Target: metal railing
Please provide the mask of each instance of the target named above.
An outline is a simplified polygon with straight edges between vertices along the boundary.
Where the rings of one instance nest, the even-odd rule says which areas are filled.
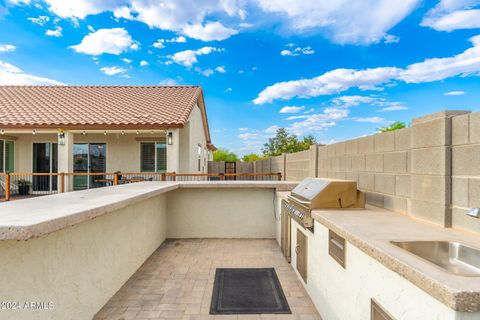
[[[282,177],[281,173],[229,173],[225,174],[221,173],[192,174],[148,172],[117,172],[109,173],[105,172],[93,173],[19,173],[13,172],[11,173],[0,173],[0,201],[6,201],[52,194],[117,185],[148,181],[259,181],[281,181]]]

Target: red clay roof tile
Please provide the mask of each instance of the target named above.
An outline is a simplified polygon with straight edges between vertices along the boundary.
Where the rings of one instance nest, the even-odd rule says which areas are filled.
[[[199,98],[203,98],[201,88],[196,86],[55,86],[0,86],[0,128],[46,127],[73,128],[135,128],[155,128],[182,127],[187,121],[191,111]]]

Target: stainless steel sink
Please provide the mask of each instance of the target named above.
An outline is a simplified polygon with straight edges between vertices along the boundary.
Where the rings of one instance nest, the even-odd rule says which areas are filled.
[[[438,266],[448,272],[456,275],[473,277],[474,276],[480,276],[480,250],[465,245],[457,242],[439,241],[391,241],[391,243],[405,250]]]

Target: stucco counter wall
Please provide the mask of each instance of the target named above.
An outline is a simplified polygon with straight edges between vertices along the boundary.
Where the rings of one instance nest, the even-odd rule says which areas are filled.
[[[0,302],[9,303],[0,306],[0,319],[91,319],[158,247],[169,237],[179,238],[206,237],[275,238],[275,230],[273,205],[275,190],[289,190],[295,185],[283,182],[226,182],[168,182],[164,183],[148,182],[60,194],[0,204]],[[15,306],[18,310],[6,310]]]
[[[166,238],[166,194],[162,194],[121,209],[115,210],[99,217],[40,237],[22,241],[10,240],[0,241],[0,284],[0,296],[3,302],[19,302],[23,309],[26,302],[44,303],[48,310],[0,310],[0,319],[90,319],[141,265]],[[48,309],[48,303],[52,303],[52,309]]]

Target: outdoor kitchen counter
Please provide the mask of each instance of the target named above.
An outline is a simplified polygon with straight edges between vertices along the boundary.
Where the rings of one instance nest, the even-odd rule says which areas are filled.
[[[457,241],[476,248],[480,248],[480,237],[466,232],[438,227],[434,225],[399,214],[375,207],[370,206],[363,210],[356,209],[348,210],[314,210],[312,215],[316,221],[343,237],[350,243],[391,270],[399,274],[455,311],[470,312],[480,311],[480,277],[465,277],[447,273],[435,265],[391,244],[390,241],[434,240]]]
[[[42,236],[125,207],[163,193],[182,188],[265,188],[275,189],[280,192],[290,190],[297,184],[292,182],[272,181],[208,181],[203,182],[144,182],[72,192],[64,193],[9,202],[0,203],[0,240],[25,240],[35,237]]]

